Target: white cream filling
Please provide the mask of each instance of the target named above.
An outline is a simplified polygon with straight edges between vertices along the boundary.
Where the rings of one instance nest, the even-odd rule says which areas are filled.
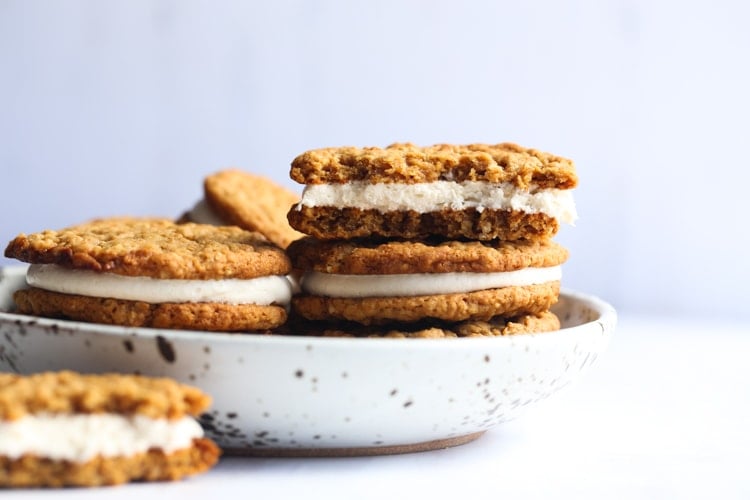
[[[373,209],[382,212],[405,210],[411,210],[421,213],[426,213],[444,210],[461,210],[473,208],[481,212],[485,209],[512,210],[530,213],[542,213],[571,225],[578,218],[571,190],[549,189],[539,189],[532,186],[529,190],[520,189],[509,183],[493,183],[477,181],[454,182],[450,181],[438,181],[427,183],[408,184],[396,183],[380,183],[372,184],[360,181],[342,184],[312,184],[305,187],[298,207],[330,206],[344,208]]]
[[[0,455],[15,459],[27,453],[56,460],[67,460],[80,463],[85,462],[97,456],[109,457],[128,456],[145,452],[152,448],[159,448],[168,453],[191,446],[193,439],[203,437],[203,431],[199,423],[192,418],[186,417],[178,420],[154,419],[140,415],[130,416],[114,414],[45,414],[30,415],[14,421],[0,422]]]
[[[540,268],[528,268],[508,272],[486,273],[440,273],[418,274],[370,275],[349,275],[308,272],[304,275],[301,284],[303,291],[313,295],[347,298],[410,296],[462,293],[513,286],[527,286],[561,280],[561,266]]]
[[[189,220],[195,223],[219,226],[228,225],[210,206],[204,198],[197,202],[193,208],[188,213]]]
[[[163,279],[123,276],[112,273],[101,273],[93,271],[69,269],[51,264],[36,264],[29,267],[26,277],[28,285],[59,293],[137,301],[152,303],[191,303],[210,302],[215,303],[268,305],[273,304],[286,305],[290,303],[292,292],[292,285],[285,276],[267,276],[250,279],[197,280]]]

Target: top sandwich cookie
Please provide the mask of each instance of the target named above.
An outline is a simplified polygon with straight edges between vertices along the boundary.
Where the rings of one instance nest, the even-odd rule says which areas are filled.
[[[193,387],[180,384],[170,379],[117,374],[85,375],[67,371],[42,373],[28,376],[0,373],[0,487],[43,487],[108,485],[137,480],[173,480],[204,471],[215,464],[219,455],[219,448],[204,436],[203,430],[195,418],[209,407],[210,397]]]
[[[217,225],[235,225],[247,230],[261,232],[268,240],[285,249],[291,242],[304,236],[289,226],[286,215],[290,208],[300,200],[298,195],[265,177],[255,175],[236,169],[227,169],[208,176],[204,179],[204,198],[190,211],[183,216],[182,221]]]
[[[570,190],[578,184],[573,162],[569,159],[508,143],[493,145],[486,144],[417,146],[410,144],[395,144],[385,148],[331,148],[308,151],[294,159],[290,174],[293,180],[306,185],[301,201],[287,214],[291,227],[320,239],[344,239],[376,236],[414,239],[435,236],[481,240],[501,239],[508,240],[547,238],[557,233],[560,222],[573,223],[576,218],[575,206]]]
[[[98,220],[57,231],[49,230],[29,235],[21,234],[9,243],[4,255],[32,264],[27,273],[28,288],[17,291],[14,296],[18,312],[22,313],[128,326],[142,326],[222,331],[263,330],[281,325],[286,319],[285,307],[291,298],[291,286],[286,276],[292,268],[284,252],[260,235],[231,226],[221,227],[189,223],[181,225],[162,219],[115,218]]]

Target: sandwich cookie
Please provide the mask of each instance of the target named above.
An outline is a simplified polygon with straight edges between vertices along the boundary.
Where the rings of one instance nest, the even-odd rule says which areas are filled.
[[[287,250],[294,266],[304,272],[301,282],[302,293],[294,297],[292,302],[295,312],[309,320],[344,320],[366,325],[435,320],[446,322],[489,321],[496,317],[510,318],[543,313],[559,299],[561,264],[567,259],[568,251],[550,240],[514,242],[488,241],[449,241],[441,240],[376,242],[362,240],[328,241],[305,238],[293,243]]]
[[[417,146],[407,143],[392,145],[386,148],[362,148],[348,147],[319,149],[305,152],[294,159],[290,174],[292,179],[306,186],[300,201],[288,214],[289,223],[297,230],[320,239],[346,239],[370,237],[420,239],[436,235],[452,239],[491,240],[539,239],[552,237],[558,230],[560,222],[573,223],[577,216],[571,190],[578,184],[574,164],[569,159],[508,143],[493,145],[486,144]]]
[[[217,462],[221,450],[203,435],[203,430],[195,418],[209,406],[210,398],[199,390],[165,378],[152,378],[130,375],[82,375],[72,372],[49,372],[28,376],[0,373],[0,487],[47,487],[112,485],[133,481],[154,481],[175,480],[207,470]]]
[[[28,288],[17,291],[13,296],[18,313],[117,325],[219,331],[255,331],[273,328],[285,322],[292,286],[286,277],[291,268],[286,254],[258,233],[249,232],[233,226],[218,227],[191,223],[179,225],[164,219],[115,218],[98,220],[57,231],[49,230],[29,235],[21,234],[9,243],[4,255],[32,264],[27,271]]]
[[[291,191],[267,178],[247,173],[237,169],[226,169],[204,178],[204,198],[197,203],[193,209],[183,215],[180,222],[191,222],[216,225],[235,225],[247,230],[261,233],[271,242],[283,248],[303,235],[290,227],[286,215],[292,206],[299,202],[299,196]]]

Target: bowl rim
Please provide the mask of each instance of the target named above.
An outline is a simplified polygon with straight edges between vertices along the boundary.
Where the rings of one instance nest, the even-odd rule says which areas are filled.
[[[612,305],[600,298],[593,295],[563,287],[560,293],[561,299],[579,302],[596,312],[598,316],[590,321],[551,332],[542,332],[517,335],[473,338],[469,341],[465,339],[447,338],[407,339],[402,342],[389,338],[349,338],[294,335],[270,335],[262,334],[217,332],[124,326],[89,323],[72,320],[39,317],[0,311],[0,324],[11,323],[17,326],[33,326],[62,328],[90,334],[129,338],[134,337],[156,338],[161,337],[183,342],[210,343],[236,343],[244,345],[274,345],[290,347],[298,346],[307,349],[314,347],[349,347],[360,344],[365,345],[370,349],[390,349],[398,348],[439,349],[448,346],[452,349],[468,347],[473,348],[501,343],[514,343],[520,338],[532,342],[563,338],[587,332],[593,323],[599,323],[602,333],[607,333],[613,329],[617,320],[617,313]],[[17,277],[26,272],[27,266],[0,266],[0,277],[7,276]]]

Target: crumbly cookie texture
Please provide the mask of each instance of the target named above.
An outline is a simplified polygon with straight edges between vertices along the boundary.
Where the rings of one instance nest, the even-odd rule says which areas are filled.
[[[255,175],[236,169],[227,169],[204,178],[204,193],[207,202],[218,215],[229,224],[233,224],[250,231],[256,231],[262,234],[269,240],[282,248],[286,248],[291,242],[303,236],[289,225],[286,216],[291,207],[299,201],[299,196],[291,191],[267,178]]]
[[[29,288],[16,291],[13,296],[16,306],[16,313],[124,326],[232,332],[244,332],[261,331],[279,326],[286,320],[287,314],[283,306],[270,305],[207,303],[173,303],[151,304],[146,302],[94,297],[59,293],[36,288]]]
[[[568,250],[551,240],[506,242],[499,240],[485,241],[461,241],[437,239],[420,241],[391,240],[387,241],[363,240],[323,241],[308,237],[294,242],[287,250],[294,267],[305,271],[310,270],[324,273],[366,275],[463,272],[506,272],[532,267],[550,267],[562,264],[568,258]]]
[[[31,263],[56,264],[70,268],[109,272],[126,276],[143,276],[161,279],[224,279],[229,278],[246,279],[269,275],[284,275],[290,271],[289,261],[282,250],[266,240],[261,234],[246,231],[236,227],[221,227],[199,224],[178,224],[166,219],[111,218],[96,220],[57,231],[49,230],[28,235],[21,234],[9,243],[4,256]]]
[[[452,324],[381,325],[377,326],[345,325],[332,325],[315,330],[308,330],[307,335],[331,337],[374,338],[402,338],[417,339],[440,338],[475,337],[488,337],[548,332],[559,330],[560,322],[556,315],[548,311],[537,314],[508,317],[494,317],[487,321],[468,321]]]
[[[466,293],[405,297],[337,298],[302,294],[293,298],[292,305],[299,315],[309,320],[347,320],[367,325],[394,322],[414,322],[428,318],[454,322],[469,320],[481,320],[486,321],[496,316],[515,316],[525,314],[536,314],[545,311],[558,300],[560,287],[559,281],[536,285],[507,287]]]
[[[489,240],[496,239],[509,240],[550,238],[556,234],[559,228],[559,222],[554,218],[542,213],[488,209],[481,211],[472,208],[458,211],[448,210],[424,213],[408,210],[382,212],[373,209],[341,208],[324,206],[320,207],[293,207],[287,215],[289,224],[299,231],[320,239],[343,239],[372,237],[418,239],[436,236],[457,239]]]
[[[34,413],[114,413],[137,414],[153,418],[179,419],[187,415],[197,416],[209,407],[212,399],[197,388],[179,383],[171,379],[117,374],[87,375],[69,371],[40,373],[26,376],[0,372],[0,420],[12,421]]]
[[[70,371],[59,371],[24,376],[6,373],[0,373],[0,421],[13,421],[36,413],[71,414],[90,414],[109,413],[127,415],[137,415],[174,420],[189,416],[196,417],[210,406],[211,398],[198,389],[170,379],[118,374],[86,375]],[[155,449],[137,455],[108,458],[99,456],[84,463],[76,463],[28,454],[15,458],[0,456],[0,487],[46,487],[114,485],[132,481],[174,480],[205,471],[216,463],[220,454],[219,448],[209,439],[197,438],[189,447],[168,453]]]
[[[121,484],[131,481],[159,481],[176,480],[208,470],[218,461],[220,450],[213,442],[207,439],[195,439],[191,447],[166,454],[162,451],[153,449],[148,452],[125,457],[97,457],[85,463],[77,463],[61,460],[52,460],[32,455],[25,455],[17,459],[0,457],[0,487],[12,488],[35,487],[90,487]]]
[[[574,163],[569,159],[510,143],[457,145],[441,144],[425,147],[420,147],[410,143],[397,143],[384,148],[370,147],[365,148],[351,147],[327,148],[308,151],[293,159],[290,175],[292,179],[303,184],[344,183],[354,181],[365,181],[373,183],[422,183],[440,180],[465,181],[508,182],[524,188],[533,184],[543,188],[571,189],[578,184]]]

